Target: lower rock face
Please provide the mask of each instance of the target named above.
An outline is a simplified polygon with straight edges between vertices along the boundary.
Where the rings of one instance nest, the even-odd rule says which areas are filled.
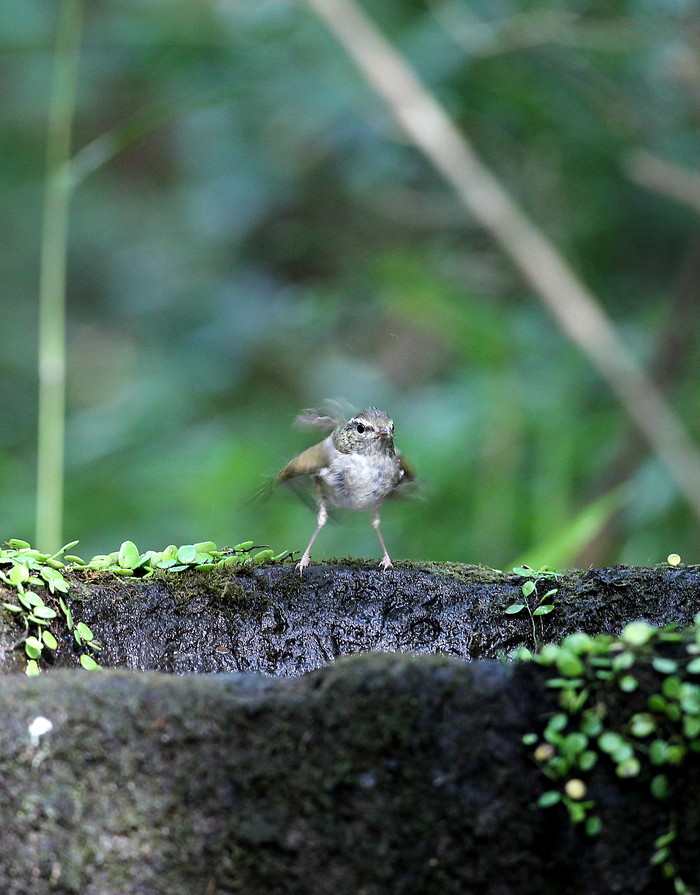
[[[37,679],[4,678],[0,698],[0,891],[5,895],[126,895],[215,895],[271,893],[374,895],[409,893],[487,893],[491,895],[566,893],[662,893],[671,891],[670,882],[658,879],[649,865],[654,839],[665,830],[657,802],[631,783],[622,803],[602,800],[603,833],[591,841],[572,829],[561,807],[542,811],[531,808],[545,784],[521,743],[547,699],[535,668],[507,669],[495,662],[466,663],[448,658],[371,654],[352,657],[296,680],[230,674],[173,677],[156,673],[58,671]],[[697,813],[690,810],[681,847],[697,843]],[[698,875],[697,862],[690,859],[686,882]]]

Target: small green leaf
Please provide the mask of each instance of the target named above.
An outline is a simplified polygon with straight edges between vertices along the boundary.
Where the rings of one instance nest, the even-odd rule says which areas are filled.
[[[670,700],[676,700],[680,699],[682,688],[682,684],[680,678],[675,675],[670,675],[663,680],[661,689],[664,696]]]
[[[48,648],[52,650],[56,650],[58,646],[58,643],[54,635],[48,630],[44,630],[42,633],[42,638],[44,645]]]
[[[582,771],[589,771],[596,765],[598,758],[598,753],[592,750],[585,750],[578,758],[577,764]]]
[[[217,551],[217,547],[215,543],[211,541],[206,541],[200,542],[194,545],[196,552],[201,553],[211,553]]]
[[[234,554],[226,556],[220,561],[219,565],[227,566],[232,565],[239,565],[248,559],[240,554]]]
[[[593,645],[592,638],[583,632],[575,632],[566,636],[561,643],[562,648],[579,655],[589,652]]]
[[[27,581],[30,575],[29,569],[24,564],[14,564],[10,570],[8,576],[12,585],[17,586]]]
[[[534,609],[533,614],[535,616],[541,616],[546,615],[552,612],[556,608],[550,604],[543,604]]]
[[[652,778],[650,782],[650,791],[654,797],[660,800],[667,798],[669,791],[669,782],[667,776],[664,774],[659,774]]]
[[[599,816],[589,816],[585,822],[585,831],[586,835],[593,837],[598,835],[602,828],[602,822]]]
[[[590,737],[594,737],[599,735],[602,731],[602,723],[599,717],[590,710],[588,710],[582,718],[580,725],[580,731]]]
[[[36,676],[40,674],[41,670],[38,665],[35,659],[29,659],[24,673],[28,676]]]
[[[625,742],[623,738],[617,733],[613,731],[605,731],[598,737],[598,744],[602,751],[611,755],[623,746]]]
[[[668,846],[676,839],[677,835],[676,829],[672,827],[665,833],[661,835],[655,840],[654,844],[655,848],[663,848]]]
[[[246,551],[250,549],[254,545],[254,541],[246,541],[236,545],[234,549],[240,551]]]
[[[39,607],[44,605],[43,599],[37,594],[31,591],[26,591],[18,597],[23,604],[29,608]]]
[[[681,706],[676,703],[669,702],[665,708],[665,713],[667,718],[672,721],[675,722],[679,721],[682,716]]]
[[[680,693],[680,704],[684,713],[690,715],[696,715],[700,714],[700,687],[690,684],[686,682],[682,685]]]
[[[34,613],[29,613],[27,616],[27,620],[39,626],[46,626],[50,624],[50,620],[37,617]]]
[[[674,674],[678,668],[678,664],[675,660],[659,656],[657,656],[652,659],[652,665],[655,670],[662,674],[667,675]]]
[[[657,739],[650,744],[649,749],[649,760],[654,765],[661,765],[667,762],[669,750],[669,745],[666,741]]]
[[[641,646],[647,643],[653,636],[655,632],[654,627],[643,621],[635,621],[627,624],[622,631],[621,636],[622,641],[633,646]]]
[[[665,712],[666,706],[666,701],[662,695],[658,693],[652,693],[647,700],[647,705],[650,711],[658,713]]]
[[[37,659],[41,654],[43,647],[42,641],[32,635],[25,640],[25,652],[30,659]]]
[[[43,605],[42,606],[38,606],[34,609],[33,614],[37,617],[41,619],[54,619],[57,615],[56,611],[50,607]]]
[[[525,604],[519,603],[514,603],[507,607],[504,611],[505,614],[517,614],[525,608]]]
[[[572,678],[560,677],[558,678],[553,678],[546,681],[546,686],[553,689],[561,689],[574,690],[583,684],[583,678]]]
[[[267,548],[258,552],[252,557],[254,562],[261,562],[267,560],[272,559],[274,552],[271,548]]]
[[[688,715],[687,714],[683,716],[683,732],[685,737],[690,740],[696,740],[700,735],[700,717]]]
[[[531,577],[536,576],[537,573],[531,568],[528,566],[520,566],[512,568],[513,573],[521,577]]]
[[[635,691],[638,686],[638,680],[632,675],[625,675],[618,680],[618,685],[623,692],[630,693]]]
[[[582,685],[581,679],[571,679],[571,682],[575,682],[574,687],[563,688],[559,698],[560,704],[569,714],[574,715],[580,711],[588,698],[588,690],[583,690],[577,693],[577,688]]]
[[[51,558],[46,560],[46,566],[47,566],[54,570],[61,570],[65,568],[65,563],[57,559]]]
[[[133,570],[139,563],[140,559],[140,554],[138,549],[134,542],[128,540],[123,542],[118,553],[118,564],[121,568]]]
[[[177,559],[180,563],[185,564],[192,563],[196,561],[197,550],[195,545],[182,545],[177,552]]]
[[[629,670],[635,663],[635,654],[629,651],[625,651],[618,654],[613,658],[612,666],[615,671],[620,671]]]
[[[3,607],[12,612],[13,612],[17,613],[22,612],[22,607],[15,605],[7,603],[2,603]]]
[[[532,579],[528,580],[522,585],[521,590],[524,597],[528,597],[536,590],[536,584]]]
[[[72,630],[73,622],[72,613],[70,609],[66,604],[63,599],[59,597],[59,606],[63,613],[66,619],[66,623],[69,630]]]
[[[560,734],[566,727],[568,723],[568,715],[560,712],[552,716],[548,722],[544,732],[544,738],[550,742],[557,742],[561,739]]]
[[[112,558],[108,555],[101,554],[93,556],[89,562],[88,567],[96,571],[108,569],[112,562]]]
[[[577,756],[585,750],[588,743],[588,737],[579,732],[572,732],[564,737],[559,745],[559,749],[563,756],[572,759]]]
[[[93,639],[94,635],[90,628],[82,622],[78,622],[76,626],[76,631],[80,636],[83,640],[88,642]]]
[[[539,663],[545,665],[551,665],[555,662],[559,652],[559,647],[553,643],[548,643],[543,646],[536,658]]]
[[[655,717],[649,713],[636,713],[631,719],[630,728],[631,732],[635,737],[642,738],[647,737],[655,731],[657,726]]]
[[[41,575],[47,583],[51,592],[53,593],[57,590],[64,593],[68,591],[69,586],[61,574],[57,570],[45,566],[40,571]]]
[[[532,732],[522,735],[522,741],[524,745],[534,745],[538,742],[539,738],[537,734]]]
[[[686,668],[687,672],[694,674],[700,674],[700,657],[697,657],[689,662]]]
[[[652,855],[650,859],[650,864],[654,866],[660,864],[668,859],[670,852],[668,848],[661,848]]]
[[[616,771],[617,776],[626,779],[635,777],[639,775],[641,768],[640,761],[634,756],[627,758],[617,764]]]
[[[90,656],[86,654],[81,654],[80,660],[82,667],[88,670],[92,670],[99,669],[101,666]]]
[[[27,549],[31,546],[29,542],[19,539],[11,539],[7,542],[11,548],[18,550]]]
[[[580,823],[585,819],[588,803],[580,803],[569,800],[567,803],[567,807],[572,824],[576,824]]]
[[[551,807],[560,802],[562,797],[560,792],[553,790],[544,792],[538,799],[537,802],[538,807],[545,808]]]
[[[584,673],[585,667],[582,661],[576,654],[565,649],[561,649],[556,661],[558,671],[564,676],[569,678],[578,677]]]
[[[680,765],[682,762],[686,754],[686,749],[684,745],[679,743],[669,744],[667,755],[667,763],[674,765]]]

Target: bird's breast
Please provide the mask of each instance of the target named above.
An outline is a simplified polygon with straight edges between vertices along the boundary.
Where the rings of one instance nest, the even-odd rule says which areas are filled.
[[[330,464],[319,472],[318,478],[324,498],[334,506],[347,509],[361,510],[374,508],[386,498],[396,487],[401,477],[400,463],[395,456],[384,455],[338,454]]]

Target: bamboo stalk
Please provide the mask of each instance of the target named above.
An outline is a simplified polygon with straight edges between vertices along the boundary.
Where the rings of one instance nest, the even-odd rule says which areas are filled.
[[[70,154],[82,17],[82,0],[63,0],[59,13],[49,108],[46,159],[46,180],[42,228],[39,295],[39,347],[38,368],[39,382],[36,544],[46,551],[54,552],[61,546],[63,507],[64,473],[66,349],[65,345],[66,277],[70,191]]]

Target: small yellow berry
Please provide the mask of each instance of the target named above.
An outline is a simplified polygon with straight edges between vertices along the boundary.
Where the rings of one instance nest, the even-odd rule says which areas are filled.
[[[577,801],[582,799],[586,796],[587,790],[585,783],[581,780],[577,778],[574,778],[567,781],[565,788],[566,795],[570,798]]]
[[[537,747],[534,752],[535,759],[540,762],[548,762],[555,754],[555,749],[550,743],[540,743]]]

